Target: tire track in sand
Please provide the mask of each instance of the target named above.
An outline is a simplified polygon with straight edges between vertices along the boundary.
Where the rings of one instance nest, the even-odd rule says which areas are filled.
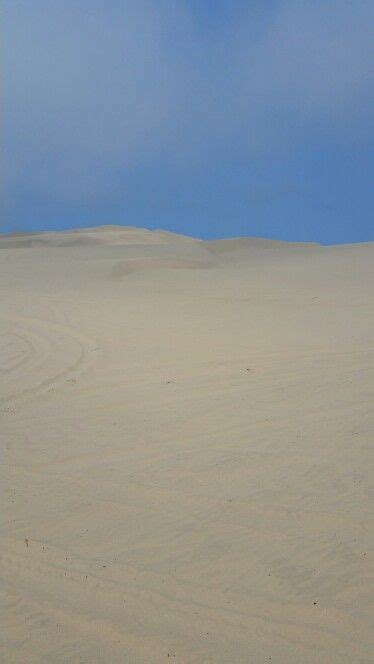
[[[55,321],[50,321],[24,316],[12,316],[1,319],[0,324],[0,404],[4,404],[37,394],[60,384],[68,378],[76,378],[91,364],[93,351],[97,350],[97,342],[78,332],[71,327]]]

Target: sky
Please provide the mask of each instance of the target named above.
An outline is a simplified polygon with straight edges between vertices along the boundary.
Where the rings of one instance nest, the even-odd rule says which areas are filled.
[[[374,129],[374,0],[31,0],[2,0],[1,7],[1,134],[2,138],[0,232],[64,229],[106,224],[161,228],[198,237],[260,236],[293,241],[315,241],[328,244],[374,240],[373,199]]]

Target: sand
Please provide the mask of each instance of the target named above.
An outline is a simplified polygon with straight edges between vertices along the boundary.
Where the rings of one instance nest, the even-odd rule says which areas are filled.
[[[371,636],[373,523],[370,487],[373,466],[370,451],[373,435],[374,244],[326,247],[241,238],[208,243],[164,232],[111,226],[71,232],[4,236],[0,239],[1,493],[1,663],[243,663],[247,664],[372,663],[373,643]]]

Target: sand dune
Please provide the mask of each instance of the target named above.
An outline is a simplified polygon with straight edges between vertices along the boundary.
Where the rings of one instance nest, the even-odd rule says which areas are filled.
[[[372,661],[372,520],[373,360],[374,318],[373,310],[374,244],[327,247],[291,244],[247,238],[207,242],[160,231],[110,226],[59,233],[17,234],[0,237],[0,353],[2,645],[1,663],[206,663],[368,663]]]

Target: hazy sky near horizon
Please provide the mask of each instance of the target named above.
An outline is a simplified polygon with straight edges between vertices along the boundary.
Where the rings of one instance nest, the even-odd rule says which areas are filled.
[[[373,0],[37,0],[3,0],[1,10],[2,34],[2,165],[3,195],[0,230],[4,232],[64,228],[110,223],[168,229],[206,238],[239,235],[254,235],[299,241],[312,240],[327,243],[373,240],[374,93]]]

